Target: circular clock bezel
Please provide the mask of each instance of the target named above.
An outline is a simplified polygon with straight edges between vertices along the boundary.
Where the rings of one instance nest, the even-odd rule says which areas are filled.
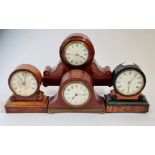
[[[84,66],[89,60],[89,49],[87,45],[88,44],[83,43],[85,42],[79,41],[73,41],[69,43],[65,46],[64,50],[64,54],[65,62],[67,62],[67,64],[69,64],[75,67]],[[88,52],[88,58],[87,59],[83,64],[79,65],[73,65],[67,60],[66,55],[66,53],[65,55],[67,48],[71,45],[75,43],[79,43],[83,45],[87,48]]]
[[[61,46],[60,47],[60,55],[62,62],[68,66],[72,67],[77,68],[85,66],[89,64],[93,61],[95,53],[95,50],[93,45],[89,38],[86,35],[82,34],[73,34],[71,35],[65,39]],[[88,50],[88,58],[87,60],[84,64],[80,65],[76,65],[78,66],[70,64],[66,58],[65,54],[66,50],[66,48],[71,44],[75,42],[81,42],[85,45]]]
[[[78,81],[74,80],[76,81],[71,81],[66,83],[63,88],[61,94],[63,101],[67,104],[73,107],[81,107],[85,105],[90,101],[91,97],[91,92],[87,84],[82,81]],[[64,92],[66,88],[67,87],[71,84],[73,83],[79,83],[83,85],[88,89],[89,95],[88,99],[82,104],[78,105],[73,105],[67,101],[66,100],[64,94]]]
[[[37,76],[34,72],[29,70],[30,69],[17,69],[12,72],[9,77],[8,82],[9,87],[13,93],[14,95],[26,98],[28,97],[32,97],[33,96],[39,91],[41,84],[42,81],[39,80],[39,78],[42,78],[41,74],[39,70],[33,66],[30,67],[32,67],[38,71],[39,71],[40,75],[37,75],[41,77],[37,77]],[[24,71],[28,72],[32,74],[36,80],[37,84],[37,88],[35,92],[31,95],[27,96],[18,95],[12,88],[11,85],[11,80],[14,74],[19,73],[17,72],[21,72]]]
[[[133,67],[129,66],[124,66],[124,68],[119,71],[118,71],[117,75],[114,75],[113,80],[113,86],[116,92],[121,95],[126,97],[130,97],[135,96],[139,94],[141,93],[139,92],[143,92],[142,91],[145,87],[146,83],[146,79],[145,74],[140,70],[142,69],[138,69],[136,66],[135,68],[133,64]],[[136,93],[131,95],[127,95],[123,94],[117,90],[116,83],[116,81],[119,75],[123,73],[124,71],[128,71],[126,70],[134,70],[140,74],[141,74],[142,78],[143,76],[144,83],[142,88]]]

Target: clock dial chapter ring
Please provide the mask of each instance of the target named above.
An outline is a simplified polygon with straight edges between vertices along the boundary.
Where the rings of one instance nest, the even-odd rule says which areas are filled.
[[[137,95],[144,89],[146,82],[146,78],[144,74],[140,69],[140,68],[134,65],[133,66],[129,65],[131,66],[126,66],[122,68],[119,69],[119,66],[116,70],[116,72],[114,76],[113,83],[114,88],[116,92],[123,96],[132,96],[130,97]]]
[[[91,92],[88,87],[87,84],[82,81],[72,80],[74,81],[67,82],[62,90],[62,97],[65,102],[66,103],[71,106],[75,107],[79,107],[83,106],[88,103],[91,97]],[[71,89],[69,88],[74,89],[76,90],[69,90],[71,91],[67,93],[67,89]],[[78,86],[82,87],[79,89],[75,87],[80,87]],[[67,96],[68,95],[66,94],[71,95],[73,96]],[[84,91],[81,90],[83,89]],[[67,98],[69,97],[69,99]],[[81,100],[80,98],[81,96]],[[82,100],[83,98],[83,102]],[[71,88],[72,87],[74,88]]]

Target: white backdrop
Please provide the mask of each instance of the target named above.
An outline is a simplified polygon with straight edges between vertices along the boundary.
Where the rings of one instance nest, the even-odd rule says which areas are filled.
[[[155,73],[154,69],[155,65],[155,30],[0,30],[0,64],[1,68],[0,85],[0,125],[155,125],[155,109],[154,100],[153,86],[155,86],[155,81],[154,79]],[[12,93],[8,87],[8,79],[9,75],[19,64],[28,63],[32,64],[39,68],[42,73],[47,65],[54,66],[58,63],[59,59],[59,48],[63,40],[71,33],[83,33],[89,36],[93,43],[96,51],[95,58],[101,66],[109,65],[112,70],[119,64],[123,62],[134,62],[138,64],[142,69],[146,75],[147,79],[147,83],[146,87],[143,92],[146,96],[151,105],[149,113],[143,114],[127,114],[129,113],[121,114],[89,114],[73,113],[51,114],[53,115],[45,114],[6,114],[4,108],[5,103],[6,101]],[[46,95],[54,95],[57,91],[59,87],[53,87],[43,88],[42,86],[42,90],[44,90]],[[95,87],[96,91],[101,95],[109,91],[109,88],[101,87]]]

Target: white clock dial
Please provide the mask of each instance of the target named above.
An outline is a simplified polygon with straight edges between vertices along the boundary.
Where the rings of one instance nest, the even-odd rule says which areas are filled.
[[[30,96],[34,94],[37,90],[38,88],[38,84],[36,79],[34,75],[31,73],[27,71],[20,71],[18,72],[17,72],[14,74],[13,75],[11,78],[10,82],[10,86],[13,92],[18,95],[21,96]]]
[[[141,92],[142,88],[143,90],[144,84],[144,79],[140,72],[137,71],[132,69],[127,69],[129,70],[126,70],[119,74],[115,82],[115,85],[118,92],[124,95],[129,96],[135,95],[140,92]]]
[[[86,63],[88,59],[89,55],[89,52],[86,44],[80,41],[75,41],[77,42],[71,42],[66,48],[65,53],[65,57],[68,63],[74,66],[80,66]]]
[[[67,83],[67,87],[66,85],[63,91],[63,94],[62,94],[65,101],[69,104],[73,106],[79,106],[83,105],[88,102],[88,101],[90,97],[90,93],[88,89],[85,84],[84,84],[80,82],[72,82],[68,84]]]

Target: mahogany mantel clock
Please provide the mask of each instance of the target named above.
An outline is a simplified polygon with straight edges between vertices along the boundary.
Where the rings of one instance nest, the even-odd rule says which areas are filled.
[[[110,94],[106,96],[107,110],[107,112],[148,112],[149,106],[149,105],[144,95],[141,93],[145,86],[146,82],[146,78],[144,74],[138,65],[134,64],[130,64],[124,63],[119,65],[114,69],[113,74],[113,82],[114,90],[112,90]]]
[[[60,83],[61,79],[64,74],[65,73],[73,69],[80,69],[85,71],[90,74],[91,74],[93,80],[93,84],[95,85],[102,86],[111,86],[112,84],[112,74],[110,69],[111,68],[107,66],[103,68],[97,64],[94,58],[95,52],[94,46],[93,45],[89,38],[86,35],[82,34],[72,34],[65,39],[60,48],[60,56],[62,61],[58,64],[56,68],[52,68],[49,66],[47,66],[44,72],[43,81],[43,85],[46,86],[51,86],[60,85]]]
[[[49,98],[46,96],[44,94],[41,90],[40,92],[40,86],[42,83],[42,76],[39,70],[35,67],[31,65],[27,64],[23,64],[23,65],[18,66],[11,74],[8,81],[10,89],[12,90],[13,94],[10,98],[5,106],[6,112],[30,112],[47,112],[47,107]]]
[[[72,70],[68,72],[62,77],[62,78],[58,93],[56,96],[52,97],[51,98],[49,103],[48,110],[49,113],[64,112],[89,112],[104,113],[105,111],[105,105],[104,98],[96,94],[93,87],[93,81],[91,77],[87,72],[80,70]]]

